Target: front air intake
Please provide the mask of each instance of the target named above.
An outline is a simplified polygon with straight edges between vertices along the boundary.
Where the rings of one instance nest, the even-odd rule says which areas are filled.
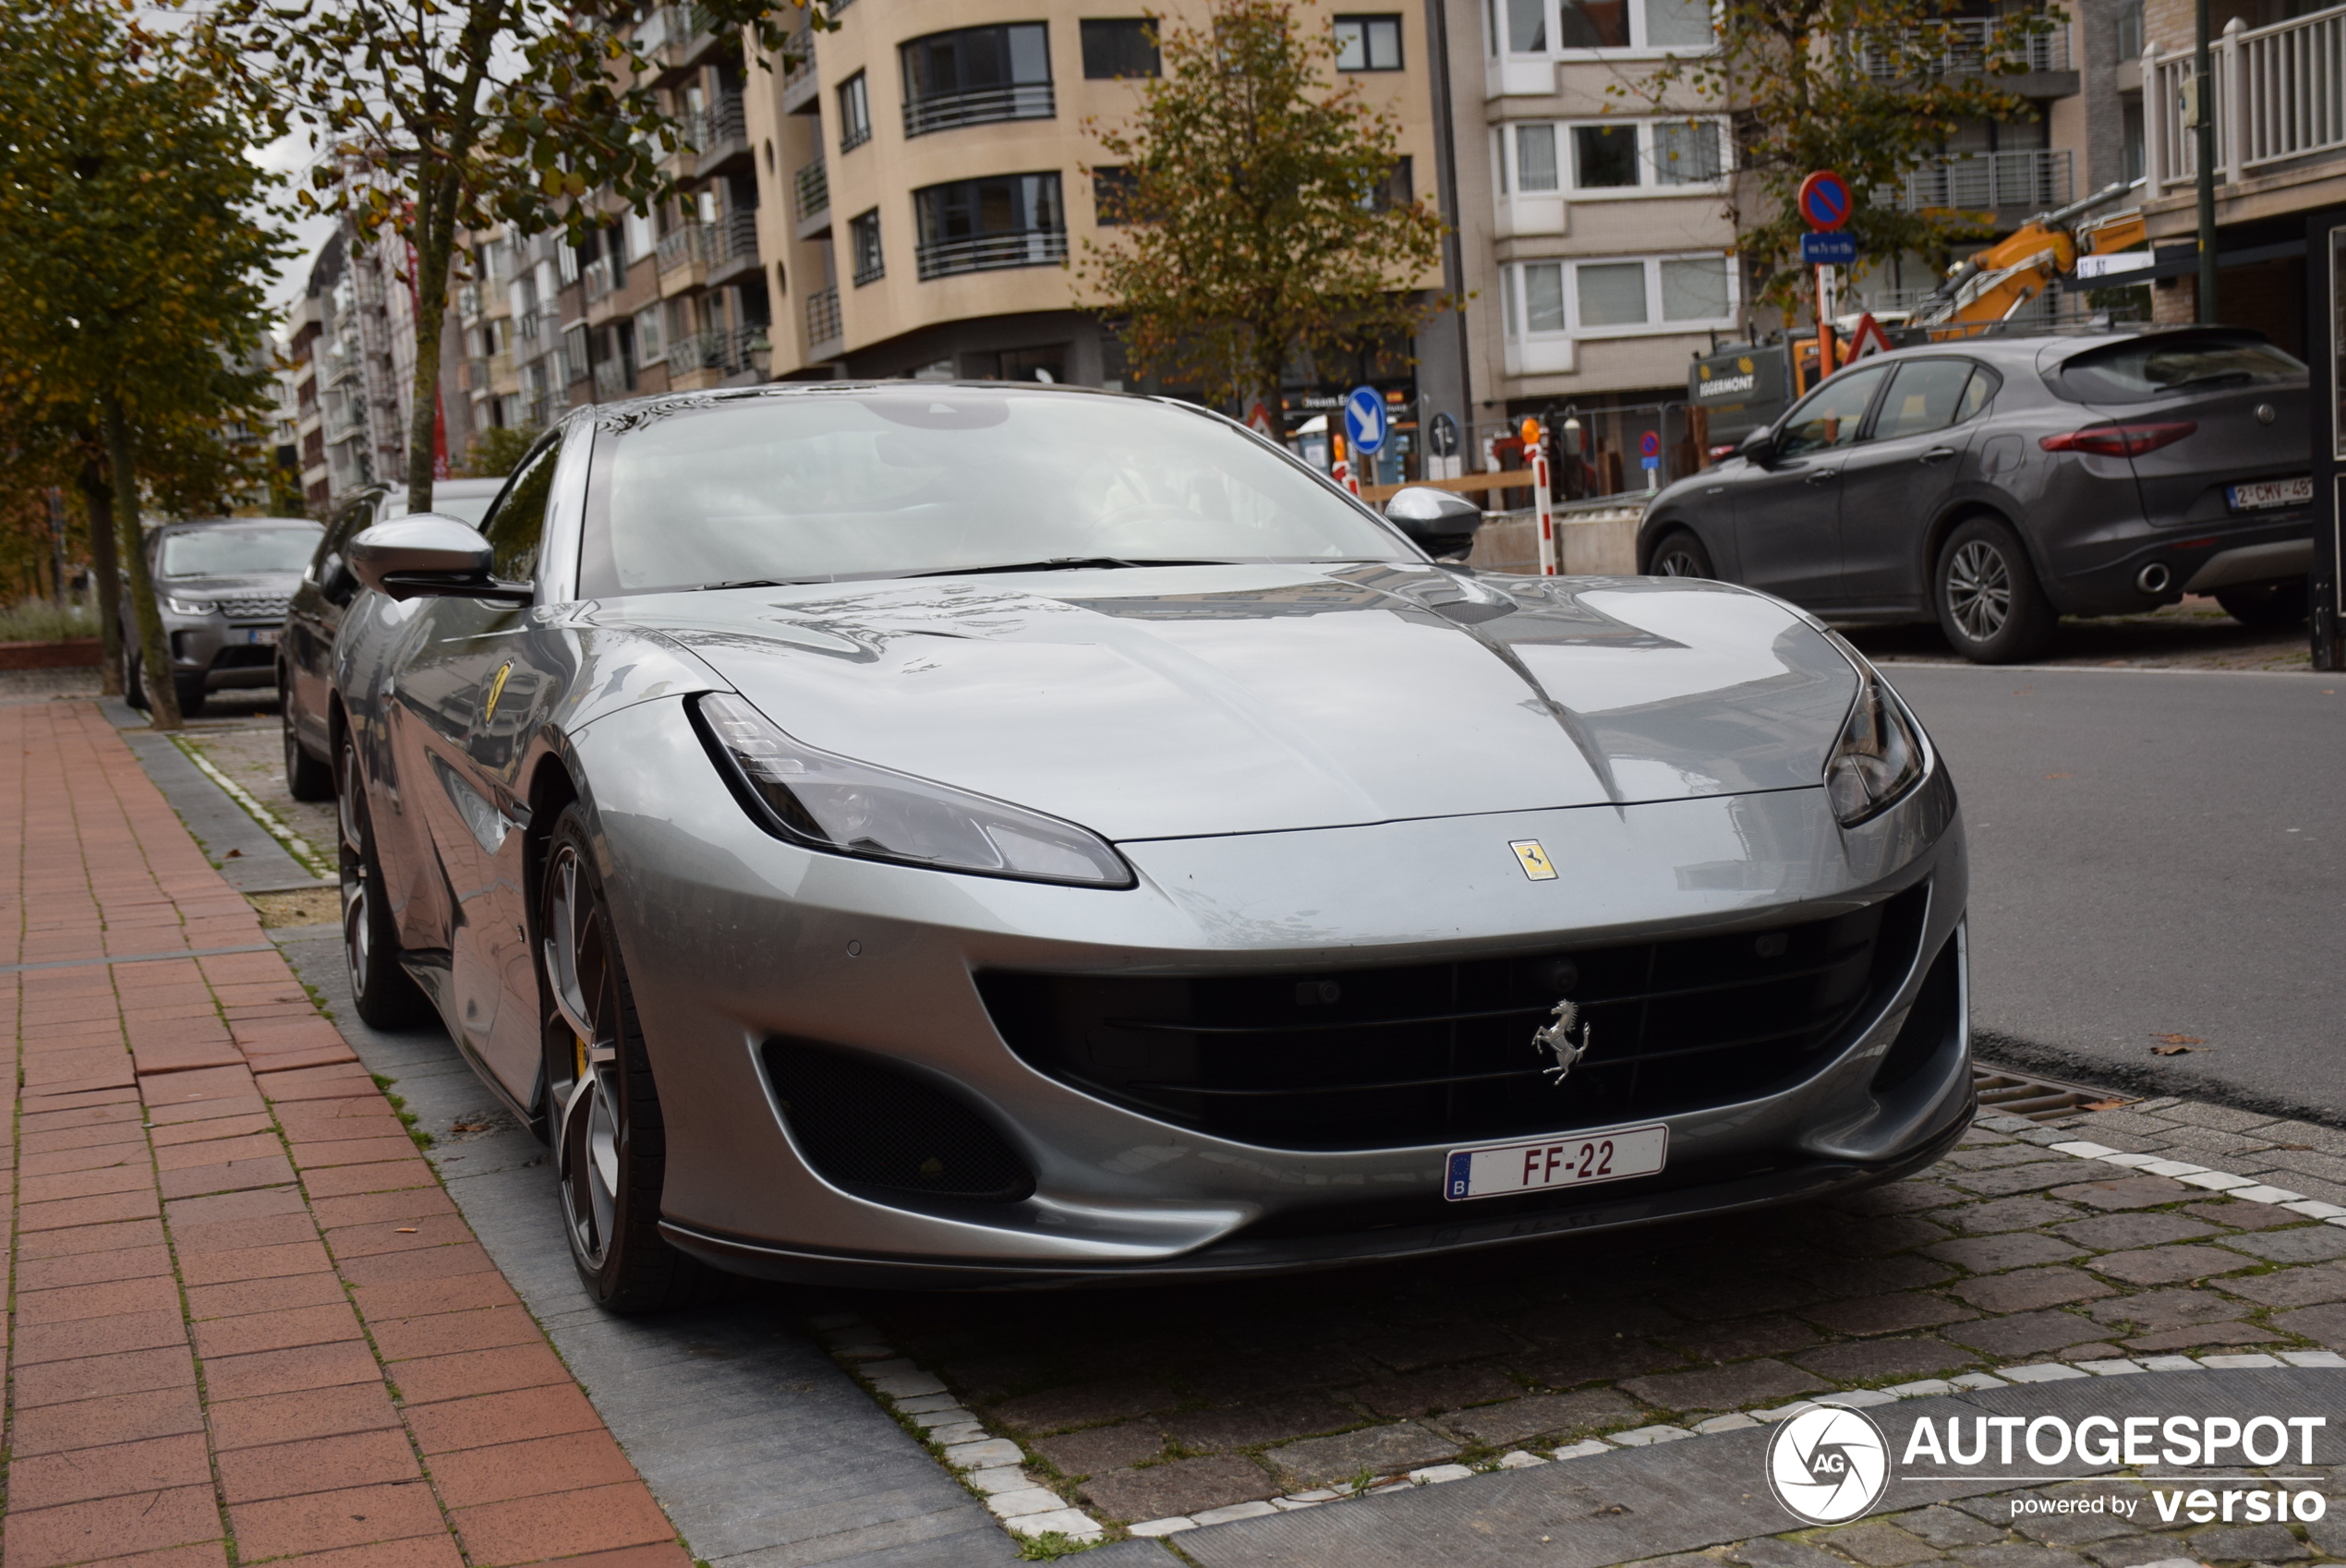
[[[778,1039],[764,1045],[762,1058],[791,1136],[807,1163],[826,1179],[844,1188],[881,1194],[914,1193],[974,1201],[1021,1201],[1034,1191],[1034,1175],[1006,1139],[969,1105],[930,1081],[857,1055]]]

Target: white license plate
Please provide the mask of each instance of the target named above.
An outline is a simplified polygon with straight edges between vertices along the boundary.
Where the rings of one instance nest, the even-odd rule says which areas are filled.
[[[1445,1198],[1458,1200],[1582,1186],[1662,1172],[1666,1163],[1668,1128],[1658,1124],[1608,1129],[1449,1152],[1447,1156]]]
[[[279,628],[249,628],[244,631],[244,640],[246,644],[255,645],[275,645],[279,639]]]
[[[2247,511],[2311,503],[2313,492],[2310,476],[2292,478],[2234,485],[2226,488],[2227,505],[2231,511]]]

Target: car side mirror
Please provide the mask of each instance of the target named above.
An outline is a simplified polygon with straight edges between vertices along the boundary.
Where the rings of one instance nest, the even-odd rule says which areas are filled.
[[[1748,433],[1736,449],[1738,455],[1763,468],[1769,466],[1775,454],[1775,444],[1772,428],[1762,427]]]
[[[1419,486],[1401,488],[1386,502],[1384,515],[1429,554],[1438,559],[1464,556],[1470,549],[1482,520],[1482,511],[1475,501],[1454,492]]]
[[[443,514],[417,513],[360,531],[348,546],[347,567],[362,585],[398,601],[425,597],[467,597],[526,605],[536,597],[530,585],[499,583],[490,575],[493,550],[482,535],[464,521]]]

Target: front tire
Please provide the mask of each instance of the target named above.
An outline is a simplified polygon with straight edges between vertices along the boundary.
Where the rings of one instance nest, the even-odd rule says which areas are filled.
[[[1955,651],[1973,663],[1996,664],[2020,662],[2042,653],[2051,642],[2058,615],[2041,591],[2022,542],[2011,529],[1993,518],[1975,517],[1957,525],[1941,547],[1932,577],[1932,603],[1943,633]]]
[[[583,809],[574,802],[555,823],[538,902],[544,1021],[546,1104],[571,1255],[582,1284],[597,1305],[618,1314],[657,1311],[712,1299],[726,1277],[672,1248],[659,1234],[665,1153],[664,1120]]]
[[[418,1025],[432,1014],[429,1000],[401,965],[397,926],[383,890],[385,885],[354,743],[346,735],[341,742],[335,783],[342,897],[342,925],[346,965],[356,1011],[362,1021],[379,1030],[396,1030]]]
[[[2309,609],[2309,583],[2303,578],[2281,583],[2250,585],[2217,590],[2213,597],[2228,615],[2247,627],[2268,630],[2283,630],[2304,623]]]
[[[1712,579],[1717,575],[1707,550],[1691,530],[1675,528],[1664,534],[1656,545],[1649,563],[1649,574],[1669,577]]]

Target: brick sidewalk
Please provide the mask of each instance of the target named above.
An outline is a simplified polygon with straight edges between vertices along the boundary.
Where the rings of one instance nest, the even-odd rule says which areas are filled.
[[[172,1568],[280,1560],[324,1568],[496,1568],[562,1559],[598,1568],[690,1568],[671,1525],[445,1194],[383,1095],[303,991],[247,904],[212,870],[111,726],[87,703],[0,706],[0,1001],[17,1019],[5,1086],[16,1113],[0,1131],[9,1309],[0,1328],[7,1365],[5,1568],[126,1562]]]

